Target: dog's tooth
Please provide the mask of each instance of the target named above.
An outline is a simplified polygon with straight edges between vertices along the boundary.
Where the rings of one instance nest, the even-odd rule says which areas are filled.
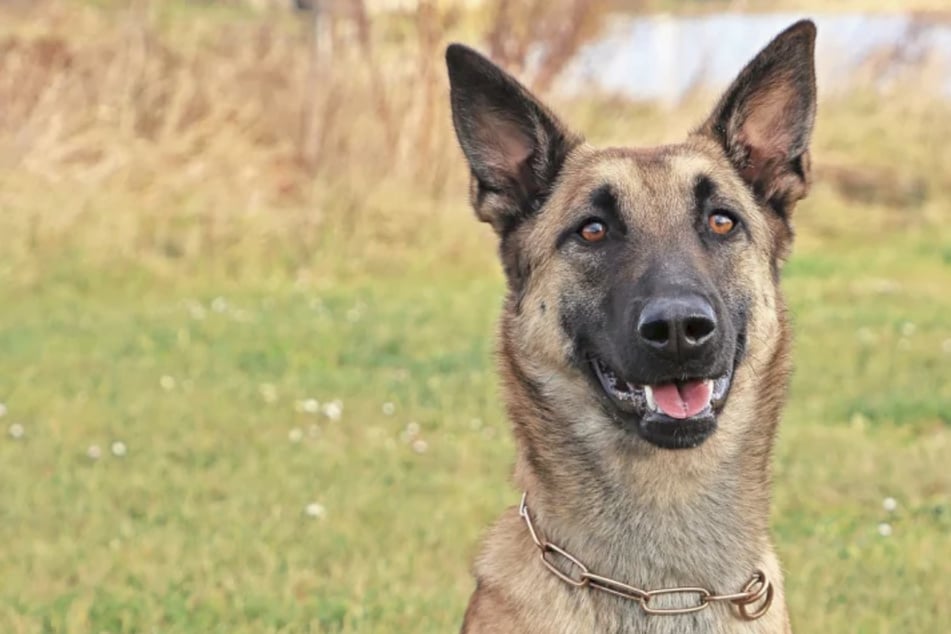
[[[644,392],[648,408],[652,411],[657,412],[657,407],[654,398],[651,386],[645,384],[644,388]]]

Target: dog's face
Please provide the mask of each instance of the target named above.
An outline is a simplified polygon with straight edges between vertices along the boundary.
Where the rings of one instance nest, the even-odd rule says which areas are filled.
[[[470,49],[453,44],[447,52],[455,127],[472,172],[472,202],[479,218],[492,224],[498,234],[510,292],[503,319],[503,333],[518,359],[518,373],[560,409],[561,417],[583,417],[596,410],[596,418],[661,448],[696,448],[716,431],[729,401],[744,389],[746,402],[756,397],[749,375],[775,348],[776,340],[786,338],[777,278],[792,236],[790,217],[794,203],[805,195],[808,182],[808,144],[815,112],[813,53],[815,29],[811,22],[800,22],[781,34],[745,68],[703,125],[680,144],[648,149],[593,148],[567,129],[515,80]]]

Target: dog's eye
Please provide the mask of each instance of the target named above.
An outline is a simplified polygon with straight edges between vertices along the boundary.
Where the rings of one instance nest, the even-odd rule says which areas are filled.
[[[731,215],[721,210],[717,210],[710,214],[707,221],[709,227],[712,232],[718,235],[726,235],[732,232],[735,228],[737,223]]]
[[[579,231],[579,234],[585,241],[593,243],[602,241],[607,235],[607,227],[601,220],[593,219],[585,222],[581,227]]]

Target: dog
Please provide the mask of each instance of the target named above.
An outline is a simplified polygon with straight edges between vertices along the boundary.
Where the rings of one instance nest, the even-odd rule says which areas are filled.
[[[810,186],[809,144],[815,117],[814,23],[804,19],[777,35],[739,74],[705,121],[681,143],[650,148],[592,147],[510,75],[470,48],[454,43],[446,50],[453,124],[471,173],[470,199],[477,217],[494,228],[507,284],[499,331],[498,357],[505,401],[516,439],[515,483],[525,492],[521,504],[506,511],[488,533],[474,567],[476,587],[464,616],[462,633],[790,633],[780,565],[768,535],[771,451],[789,385],[791,332],[779,279],[793,239],[792,212]]]

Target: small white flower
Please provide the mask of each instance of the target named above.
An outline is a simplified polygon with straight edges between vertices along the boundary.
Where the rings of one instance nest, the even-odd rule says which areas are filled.
[[[303,433],[301,429],[296,427],[289,430],[288,437],[291,443],[299,443],[303,437]]]
[[[297,406],[298,411],[313,414],[318,412],[320,408],[320,404],[317,400],[312,398],[310,398],[300,401],[298,401]]]
[[[277,399],[277,392],[276,387],[272,384],[267,383],[263,383],[259,385],[259,391],[263,399],[268,403],[274,403]]]
[[[225,312],[228,308],[228,304],[227,300],[223,297],[219,296],[214,299],[211,304],[212,309],[216,312],[221,313]]]
[[[15,440],[21,439],[25,435],[25,430],[23,425],[19,423],[14,423],[9,426],[8,432],[10,437]]]
[[[426,441],[422,439],[417,439],[413,441],[411,446],[413,451],[419,454],[425,453],[428,449],[428,445]]]
[[[8,410],[5,404],[1,403],[0,404],[0,417],[2,417],[6,415]]]
[[[173,390],[175,388],[176,382],[172,376],[168,375],[163,375],[160,379],[160,385],[164,390],[169,391]]]
[[[342,415],[343,407],[342,401],[337,400],[332,401],[332,402],[324,404],[322,411],[327,418],[333,421],[339,421]]]
[[[897,508],[897,501],[892,497],[885,497],[882,503],[883,509],[888,512],[894,512]]]
[[[942,342],[942,349],[944,353],[951,354],[951,338],[947,339]]]
[[[907,321],[902,324],[901,328],[901,332],[903,336],[908,337],[912,336],[916,330],[916,326],[913,322]]]
[[[97,445],[91,445],[87,450],[87,456],[92,460],[97,460],[101,458],[102,454],[101,448]]]
[[[401,442],[409,444],[417,438],[420,432],[420,427],[418,423],[414,421],[410,421],[400,435]]]
[[[313,518],[318,519],[324,518],[326,514],[326,510],[324,506],[317,502],[313,502],[306,505],[305,510],[305,514],[309,517]]]
[[[395,405],[391,402],[385,402],[382,406],[382,413],[387,416],[392,416],[395,412]]]
[[[238,309],[232,313],[232,317],[235,321],[245,323],[252,321],[251,313],[247,311],[242,309]]]
[[[125,444],[121,441],[114,441],[111,446],[111,451],[113,455],[117,457],[121,457],[125,456],[127,452],[127,448]]]
[[[892,533],[892,526],[888,523],[883,522],[878,525],[878,533],[883,537],[889,537]]]

